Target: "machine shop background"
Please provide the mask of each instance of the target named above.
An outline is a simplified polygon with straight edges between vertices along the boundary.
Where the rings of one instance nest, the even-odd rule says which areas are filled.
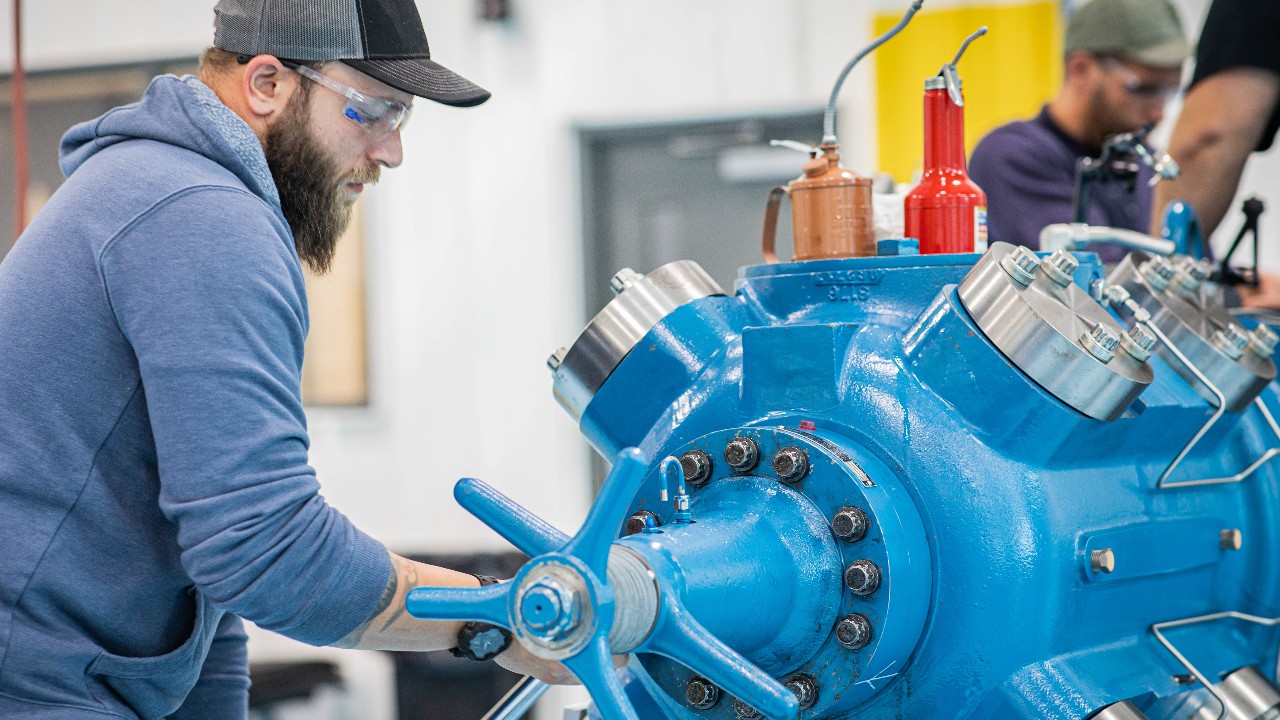
[[[505,543],[453,503],[451,488],[459,477],[480,477],[563,530],[576,530],[592,497],[599,468],[573,422],[553,400],[545,361],[549,352],[570,342],[608,295],[609,262],[632,258],[641,273],[700,248],[721,248],[740,265],[757,257],[764,193],[747,209],[726,198],[734,223],[700,226],[658,204],[619,222],[652,241],[644,247],[609,247],[610,221],[594,211],[609,207],[610,187],[593,158],[600,139],[654,140],[654,148],[716,160],[724,188],[735,189],[728,158],[767,145],[771,132],[810,127],[809,144],[821,133],[819,116],[839,68],[908,6],[905,0],[611,0],[438,0],[418,3],[435,55],[494,93],[480,109],[461,111],[421,101],[403,136],[407,160],[361,200],[363,391],[356,400],[313,404],[308,410],[313,460],[328,500],[397,552],[415,554],[507,552]],[[1062,20],[1071,3],[926,0],[920,19],[952,12],[956,31],[912,27],[895,44],[864,61],[846,82],[838,114],[844,166],[866,175],[890,169],[901,183],[911,181],[901,148],[919,150],[919,82],[948,58],[971,27],[990,23],[992,36],[976,46],[964,71],[970,102],[967,130],[969,146],[994,125],[1032,112],[1056,89]],[[32,83],[72,70],[190,66],[212,37],[212,0],[35,0],[24,5],[24,61]],[[257,631],[250,646],[254,661],[321,657],[339,664],[344,692],[325,711],[330,717],[397,718],[395,668],[386,654],[310,648]],[[13,59],[13,16],[0,11],[0,73],[4,73],[1,204],[13,205],[9,75]],[[1273,151],[1248,163],[1240,193],[1280,204],[1280,160]],[[1028,84],[1025,68],[982,57],[985,44],[1032,49],[1049,75]],[[1268,214],[1262,219],[1260,268],[1280,273],[1280,222]],[[554,718],[583,691],[557,688],[542,702],[539,718]],[[1209,0],[1174,0],[1189,33],[1197,33]],[[56,145],[31,143],[31,168],[56,166]],[[1237,233],[1239,200],[1213,240],[1219,250]],[[776,184],[768,158],[747,169],[750,182]],[[1154,137],[1162,145],[1177,111],[1177,99]],[[6,208],[0,254],[10,245],[13,208]],[[65,116],[52,134],[91,116]],[[920,66],[886,65],[907,55]],[[715,257],[690,256],[715,271]]]

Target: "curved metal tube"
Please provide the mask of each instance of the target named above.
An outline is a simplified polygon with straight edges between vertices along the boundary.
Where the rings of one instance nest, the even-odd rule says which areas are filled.
[[[821,145],[835,144],[837,141],[835,133],[835,120],[836,104],[844,81],[853,68],[865,57],[904,29],[914,15],[922,6],[924,0],[914,0],[909,8],[897,24],[862,50],[847,64],[838,77],[829,100],[824,116],[824,131]]]
[[[1092,226],[1082,223],[1058,223],[1049,225],[1042,229],[1039,238],[1041,252],[1050,252],[1060,249],[1074,251],[1089,243],[1107,244],[1145,252],[1150,254],[1171,255],[1176,251],[1175,243],[1169,240],[1155,238],[1145,234],[1126,229],[1101,226]]]

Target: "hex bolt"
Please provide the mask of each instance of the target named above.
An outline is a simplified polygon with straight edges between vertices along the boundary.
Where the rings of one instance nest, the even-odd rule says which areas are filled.
[[[727,443],[724,453],[725,460],[735,471],[746,472],[755,467],[759,460],[759,449],[757,443],[749,437],[736,437]]]
[[[640,510],[631,515],[627,520],[624,527],[624,534],[629,536],[642,532],[647,525],[646,520],[651,519],[655,527],[661,525],[659,518],[652,512],[645,510]]]
[[[1017,246],[1014,251],[1007,255],[1001,260],[1000,265],[1013,280],[1018,284],[1025,287],[1033,281],[1041,263],[1040,259],[1031,251],[1023,246]]]
[[[865,615],[854,613],[843,618],[836,624],[835,633],[837,641],[845,648],[854,651],[859,650],[867,646],[873,640],[873,628],[871,622]]]
[[[720,690],[708,680],[700,676],[695,676],[687,682],[685,690],[685,699],[693,709],[706,710],[712,708],[718,703],[720,696]]]
[[[1079,267],[1079,261],[1070,253],[1064,249],[1060,249],[1055,252],[1041,264],[1040,269],[1056,284],[1062,287],[1067,287],[1072,283],[1074,274]]]
[[[519,597],[519,610],[521,619],[528,630],[534,635],[549,639],[560,639],[574,630],[580,622],[576,596],[558,580],[550,576],[542,576],[533,582]]]
[[[1243,355],[1244,350],[1248,345],[1251,338],[1242,328],[1233,322],[1225,327],[1214,332],[1212,340],[1215,347],[1232,360],[1239,360]]]
[[[1079,341],[1088,352],[1104,364],[1110,361],[1114,356],[1115,351],[1121,340],[1108,328],[1099,322],[1091,331],[1085,333],[1080,337]]]
[[[859,559],[851,563],[845,571],[844,580],[847,587],[856,595],[865,596],[872,594],[881,586],[881,570],[874,562],[864,559]]]
[[[808,454],[801,448],[793,446],[787,446],[778,451],[772,462],[772,467],[782,481],[792,483],[797,482],[808,473],[810,466]]]
[[[735,717],[744,720],[749,720],[763,717],[759,712],[742,701],[735,698],[733,704],[733,708]]]
[[[818,686],[816,681],[812,676],[802,674],[793,676],[783,684],[796,695],[801,710],[807,710],[813,707],[818,699]]]
[[[1224,550],[1234,551],[1242,549],[1242,532],[1238,529],[1224,529],[1220,531],[1220,548]]]
[[[551,354],[547,360],[547,365],[550,371],[555,372],[557,371],[563,362],[568,352],[567,348],[561,347]]]
[[[1132,326],[1120,339],[1120,346],[1132,357],[1139,362],[1147,361],[1157,340],[1141,323]]]
[[[1142,277],[1152,289],[1158,292],[1165,290],[1175,274],[1176,270],[1165,258],[1157,256],[1140,265],[1139,272]]]
[[[614,275],[610,282],[611,290],[616,294],[620,294],[645,276],[629,268],[623,268]]]
[[[1280,341],[1280,336],[1266,324],[1259,324],[1252,333],[1248,346],[1249,349],[1259,356],[1265,359],[1271,357]]]
[[[703,485],[710,479],[713,468],[713,460],[709,454],[701,450],[695,449],[684,453],[680,458],[680,463],[687,483],[695,487]]]
[[[1112,573],[1115,568],[1115,558],[1113,550],[1110,547],[1091,551],[1091,566],[1094,572],[1103,573]]]
[[[1178,285],[1179,289],[1193,298],[1199,290],[1203,281],[1209,276],[1205,268],[1191,258],[1184,258],[1177,265],[1175,269],[1174,278]]]
[[[1103,294],[1105,299],[1113,305],[1123,305],[1131,299],[1131,295],[1127,289],[1120,285],[1108,285]]]
[[[870,525],[870,520],[864,511],[857,507],[851,506],[846,506],[839,509],[833,516],[831,524],[833,534],[838,538],[850,542],[857,542],[864,537]]]

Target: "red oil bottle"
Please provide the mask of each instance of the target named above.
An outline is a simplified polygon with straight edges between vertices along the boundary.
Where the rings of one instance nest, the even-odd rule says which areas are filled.
[[[986,32],[985,27],[968,38],[951,64],[945,65],[939,75],[925,80],[924,109],[924,171],[920,182],[905,198],[905,236],[919,239],[920,254],[984,252],[987,248],[986,195],[967,175],[964,141],[964,113],[962,88],[954,66],[970,42]]]

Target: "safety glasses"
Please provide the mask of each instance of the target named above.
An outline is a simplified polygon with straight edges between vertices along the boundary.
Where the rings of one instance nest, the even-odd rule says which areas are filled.
[[[344,96],[348,100],[343,109],[344,116],[367,131],[373,138],[380,140],[401,129],[406,125],[412,113],[412,107],[393,100],[372,97],[327,76],[305,65],[289,63],[289,67],[302,76]]]
[[[1113,58],[1105,58],[1102,63],[1102,67],[1108,72],[1116,75],[1120,78],[1126,93],[1138,100],[1168,102],[1179,92],[1180,87],[1176,84],[1170,85],[1159,83],[1143,82],[1139,76],[1131,69]]]

